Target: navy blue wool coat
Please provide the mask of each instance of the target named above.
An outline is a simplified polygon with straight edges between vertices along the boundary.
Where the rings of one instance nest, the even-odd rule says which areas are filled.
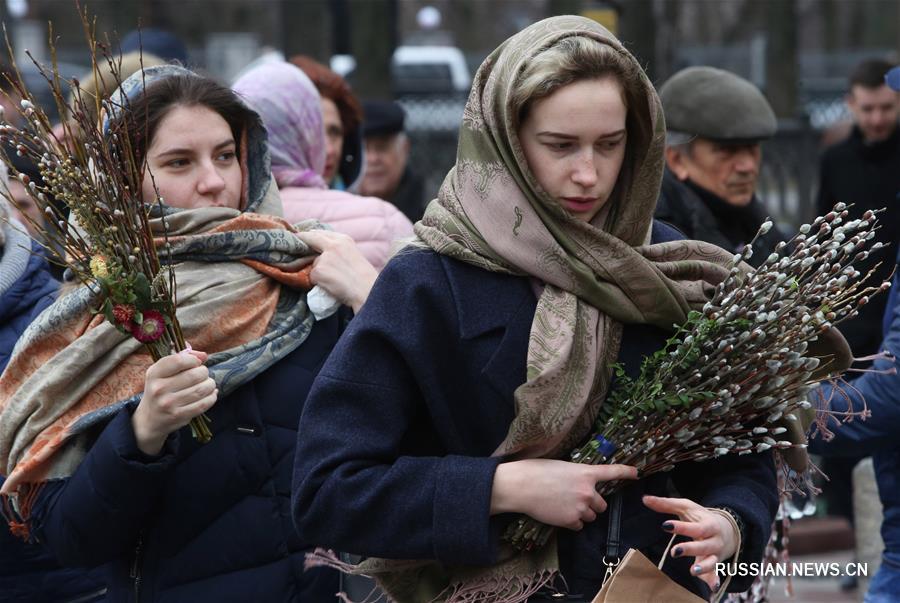
[[[338,573],[327,568],[303,572],[304,554],[312,545],[301,540],[293,528],[290,510],[290,490],[297,427],[303,404],[315,376],[343,330],[347,317],[343,311],[315,325],[304,345],[216,404],[209,412],[213,437],[208,444],[197,444],[186,427],[170,436],[161,455],[148,458],[137,447],[130,419],[132,409],[122,409],[101,432],[72,478],[46,485],[32,514],[35,534],[64,564],[87,566],[106,564],[110,602],[273,602],[316,603],[333,601],[338,590]]]
[[[294,479],[293,516],[303,539],[348,553],[402,559],[436,559],[446,564],[485,565],[496,561],[499,536],[511,516],[489,516],[493,474],[501,459],[490,456],[504,437],[514,414],[513,391],[526,380],[526,353],[537,300],[527,278],[488,272],[425,249],[403,252],[385,267],[361,313],[355,318],[316,379],[301,419]],[[669,536],[660,526],[669,517],[652,512],[641,503],[641,494],[686,496],[708,507],[728,506],[740,514],[746,525],[743,561],[760,561],[777,505],[776,480],[771,453],[680,464],[673,472],[642,479],[624,490],[623,546],[642,549],[657,560]],[[561,570],[571,591],[591,599],[601,586],[608,519],[605,513],[578,533],[560,530],[559,549]],[[642,359],[663,346],[667,334],[648,325],[627,325],[619,358],[633,374]],[[687,574],[690,559],[670,560],[664,568],[680,583],[701,594],[706,586]],[[652,234],[655,243],[680,238],[675,230],[657,223]],[[733,580],[730,590],[746,590],[751,579]]]

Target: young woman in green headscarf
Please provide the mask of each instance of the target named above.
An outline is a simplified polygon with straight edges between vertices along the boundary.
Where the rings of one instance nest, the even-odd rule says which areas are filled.
[[[389,262],[368,300],[318,376],[301,419],[293,498],[295,521],[304,539],[371,558],[349,571],[371,575],[396,601],[533,601],[556,588],[590,601],[602,584],[608,525],[607,503],[595,490],[596,483],[622,479],[621,555],[631,546],[658,558],[673,532],[682,535],[664,569],[676,581],[703,596],[718,587],[714,564],[738,555],[741,561],[760,560],[777,503],[773,457],[764,454],[680,464],[671,473],[640,479],[634,466],[584,466],[559,460],[586,437],[610,387],[613,364],[620,361],[633,375],[642,357],[662,347],[672,328],[703,303],[726,274],[732,255],[706,243],[681,240],[676,231],[652,220],[662,172],[665,129],[658,96],[637,62],[609,32],[584,17],[558,17],[536,23],[503,43],[480,67],[463,116],[457,161],[416,230],[418,241]],[[519,553],[504,545],[500,536],[516,512],[558,527],[557,537],[537,552]],[[735,580],[729,590],[745,589],[748,581]],[[736,522],[712,508],[725,508]],[[322,554],[311,563],[330,562]]]

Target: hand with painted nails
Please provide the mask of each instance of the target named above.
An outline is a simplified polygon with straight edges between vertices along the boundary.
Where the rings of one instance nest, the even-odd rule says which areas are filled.
[[[606,510],[607,504],[597,491],[597,483],[620,480],[632,480],[637,478],[637,468],[624,465],[588,465],[548,459],[528,459],[499,464],[495,472],[491,502],[491,515],[508,512],[523,513],[543,523],[573,530],[581,530],[585,524],[594,521],[598,515]]]
[[[719,513],[706,508],[688,499],[644,496],[643,501],[648,508],[659,513],[676,515],[679,520],[669,520],[663,523],[663,529],[671,534],[677,534],[693,540],[678,544],[671,551],[673,557],[693,556],[695,560],[691,567],[691,574],[697,576],[707,583],[713,592],[719,588],[719,579],[715,571],[716,563],[727,560],[735,555],[739,536],[735,531],[733,525]]]

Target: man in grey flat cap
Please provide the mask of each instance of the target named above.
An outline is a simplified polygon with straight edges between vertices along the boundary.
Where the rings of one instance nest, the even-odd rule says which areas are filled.
[[[760,142],[775,135],[777,127],[774,112],[761,92],[751,82],[724,70],[703,66],[684,69],[672,76],[659,90],[667,126],[666,170],[655,217],[676,226],[689,238],[707,241],[730,251],[737,251],[750,242],[767,215],[763,204],[755,195],[761,160]],[[750,263],[756,266],[764,260],[783,237],[776,228],[756,240]]]

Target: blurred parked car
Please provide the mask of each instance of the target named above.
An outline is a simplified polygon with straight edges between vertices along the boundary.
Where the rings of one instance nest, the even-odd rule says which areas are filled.
[[[396,98],[409,97],[467,97],[471,83],[471,76],[464,55],[459,48],[451,46],[400,46],[394,51],[391,63],[391,79],[393,92]]]

